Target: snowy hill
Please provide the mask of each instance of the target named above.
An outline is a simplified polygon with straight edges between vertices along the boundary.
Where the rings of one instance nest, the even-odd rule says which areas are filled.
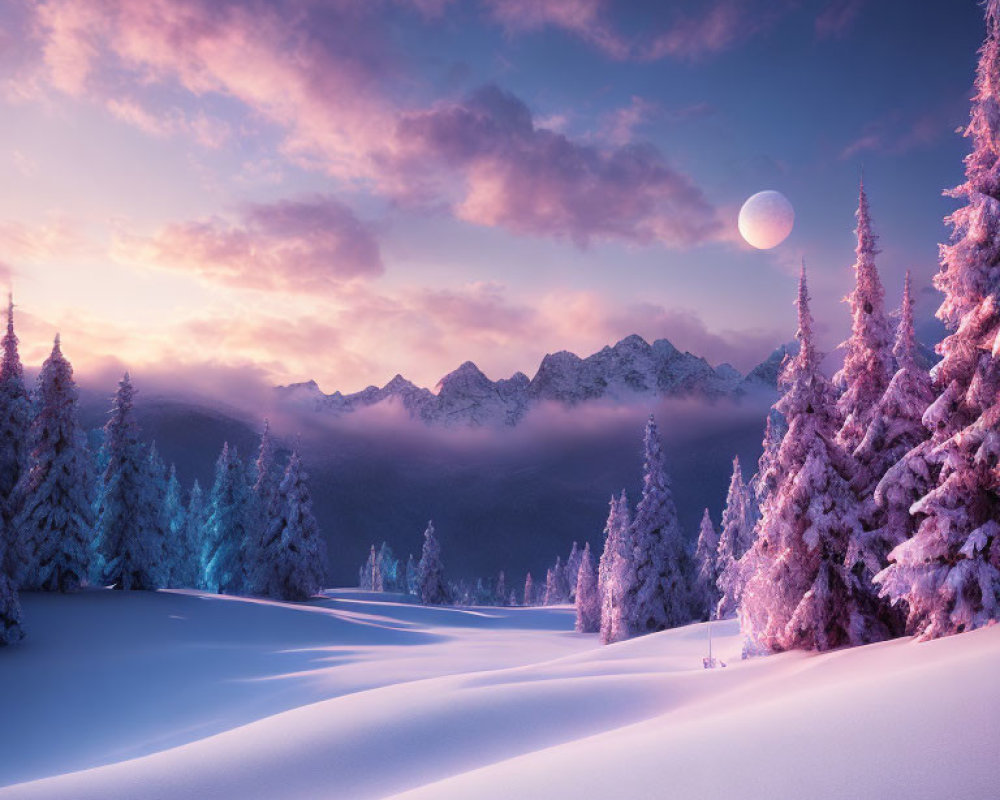
[[[418,387],[398,374],[383,387],[371,386],[353,394],[324,394],[314,381],[277,387],[278,396],[288,404],[339,416],[391,400],[398,401],[411,417],[429,424],[458,425],[517,425],[532,407],[548,402],[568,407],[599,399],[622,403],[652,397],[738,398],[752,391],[775,389],[779,365],[788,347],[783,345],[745,377],[727,363],[714,368],[705,359],[680,351],[664,338],[650,344],[636,334],[585,358],[566,351],[545,355],[533,379],[520,372],[507,379],[492,381],[472,362],[466,362],[440,380],[434,391]]]
[[[716,651],[730,662],[726,670],[702,671],[707,626],[695,625],[606,647],[573,632],[570,608],[490,609],[429,608],[347,590],[303,606],[172,592],[132,594],[97,591],[76,595],[24,596],[30,640],[0,652],[0,753],[0,798],[159,798],[473,798],[804,798],[995,800],[999,774],[995,755],[1000,713],[1000,626],[924,644],[903,640],[817,656],[794,652],[740,663],[734,623],[714,623]]]

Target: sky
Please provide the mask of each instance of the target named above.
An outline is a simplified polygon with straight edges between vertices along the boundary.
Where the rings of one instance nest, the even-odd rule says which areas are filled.
[[[859,175],[862,170],[882,251],[878,261],[891,309],[898,305],[905,270],[912,270],[926,337],[933,338],[937,294],[929,287],[953,202],[941,192],[961,181],[968,104],[984,22],[976,0],[678,0],[660,3],[568,0],[0,0],[0,275],[13,289],[25,362],[40,363],[57,331],[80,376],[126,367],[139,375],[242,375],[273,384],[315,379],[327,392],[383,384],[398,372],[427,387],[464,361],[473,360],[493,379],[535,370],[544,353],[566,349],[584,355],[636,332],[745,371],[794,334],[795,279],[802,257],[808,266],[821,347],[831,351],[846,335]],[[796,208],[796,229],[777,249],[759,252],[740,240],[735,221],[742,201],[764,188],[782,191]]]

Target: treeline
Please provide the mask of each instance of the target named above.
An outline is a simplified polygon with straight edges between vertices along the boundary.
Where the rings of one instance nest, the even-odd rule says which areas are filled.
[[[92,451],[79,421],[78,394],[72,367],[61,351],[59,336],[41,369],[34,392],[27,391],[10,302],[0,376],[0,644],[14,643],[23,637],[18,590],[68,592],[90,584],[119,589],[193,588],[235,594],[251,594],[286,600],[303,600],[319,590],[325,569],[325,546],[313,515],[306,475],[297,452],[280,464],[266,423],[256,459],[249,465],[240,460],[235,448],[225,445],[217,462],[213,487],[206,498],[197,482],[185,493],[172,466],[168,469],[154,446],[143,441],[134,412],[134,389],[127,372],[119,385],[99,447]]]

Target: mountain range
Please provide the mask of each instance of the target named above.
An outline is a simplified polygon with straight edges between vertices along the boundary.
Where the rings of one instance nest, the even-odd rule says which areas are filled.
[[[434,391],[416,385],[399,374],[382,387],[373,385],[354,393],[323,393],[314,380],[276,388],[280,400],[296,407],[339,416],[387,402],[399,402],[412,418],[431,425],[516,426],[533,407],[550,402],[569,407],[600,399],[618,402],[654,397],[698,397],[710,400],[725,398],[737,399],[752,392],[775,389],[781,362],[793,345],[783,345],[744,376],[728,363],[713,367],[704,358],[679,350],[665,338],[649,343],[638,335],[632,335],[585,358],[565,350],[545,356],[532,379],[522,372],[493,382],[470,360],[440,379]]]

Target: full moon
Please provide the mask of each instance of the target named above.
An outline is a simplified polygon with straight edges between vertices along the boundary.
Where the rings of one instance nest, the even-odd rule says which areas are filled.
[[[795,217],[793,207],[784,195],[775,190],[766,190],[753,195],[743,205],[739,213],[738,228],[744,239],[755,248],[764,250],[774,248],[786,239],[792,230]]]

